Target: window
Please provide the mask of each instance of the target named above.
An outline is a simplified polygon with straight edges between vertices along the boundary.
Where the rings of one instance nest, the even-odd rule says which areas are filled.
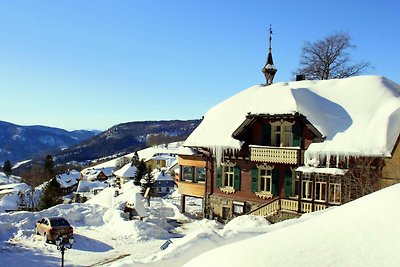
[[[284,136],[285,140],[284,141],[283,146],[290,147],[292,147],[293,137],[292,129],[292,125],[285,125],[284,128]]]
[[[266,164],[261,164],[256,167],[252,168],[251,173],[251,191],[255,193],[259,197],[264,199],[267,198],[271,198],[272,196],[277,194],[277,182],[279,174],[278,170],[274,169],[274,167]]]
[[[195,171],[196,169],[195,176],[195,181],[198,182],[205,182],[206,174],[206,169],[204,168],[197,168],[196,166]]]
[[[233,201],[233,213],[237,215],[245,214],[244,213],[244,202],[241,202]]]
[[[259,168],[259,191],[264,192],[271,193],[272,189],[272,173],[271,169],[261,168]]]
[[[182,166],[182,180],[187,181],[192,181],[193,179],[193,167],[189,166]]]
[[[237,190],[240,190],[241,182],[241,173],[240,168],[235,165],[237,164],[229,161],[222,163],[217,169],[216,185],[222,192],[227,193],[233,193]]]
[[[301,185],[302,199],[307,199],[311,200],[312,198],[312,182],[311,175],[308,173],[304,173]]]
[[[234,177],[234,166],[230,165],[226,165],[224,166],[223,167],[223,173],[222,186],[229,187],[233,187]]]
[[[285,147],[292,147],[293,145],[293,132],[292,125],[294,124],[286,121],[281,120],[271,123],[271,144],[272,146]]]
[[[341,186],[340,177],[335,176],[331,176],[329,179],[329,193],[328,191],[329,196],[328,201],[332,203],[336,203],[340,204],[341,202]]]
[[[326,201],[326,197],[327,191],[326,193],[327,187],[327,183],[326,176],[322,175],[317,175],[315,179],[315,200],[318,201]]]
[[[300,175],[301,175],[300,173],[296,173],[295,177],[294,178],[294,184],[293,182],[294,190],[291,192],[294,192],[294,195],[292,196],[299,196],[300,192]]]
[[[195,167],[191,166],[182,166],[182,179],[183,181],[192,182],[198,182],[203,183],[205,182],[206,174],[206,169],[204,168]]]
[[[165,191],[168,192],[170,191],[170,188],[168,187],[166,187]]]

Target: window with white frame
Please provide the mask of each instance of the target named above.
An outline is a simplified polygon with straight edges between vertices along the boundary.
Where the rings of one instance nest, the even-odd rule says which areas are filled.
[[[341,204],[341,184],[340,177],[336,176],[330,176],[329,179],[329,188],[328,195],[329,193],[328,201],[331,203]]]
[[[301,190],[302,196],[301,194],[302,199],[312,200],[312,191],[313,187],[312,186],[312,182],[311,175],[308,173],[303,173],[303,176],[301,184]]]
[[[315,200],[318,201],[326,201],[327,191],[327,183],[326,176],[320,174],[316,176],[315,181]]]
[[[234,165],[232,164],[226,164],[223,166],[222,181],[222,186],[225,187],[233,187],[234,179]]]
[[[271,123],[271,144],[272,146],[285,147],[291,147],[293,144],[293,136],[292,127],[293,123],[281,120]]]
[[[259,191],[262,192],[271,193],[272,189],[272,170],[269,168],[264,167],[260,167],[258,168],[259,176]]]
[[[243,214],[244,214],[244,202],[241,202],[233,201],[233,213],[238,215]]]

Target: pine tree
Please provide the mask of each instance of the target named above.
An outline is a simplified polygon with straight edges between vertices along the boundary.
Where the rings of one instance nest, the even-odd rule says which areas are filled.
[[[52,178],[47,184],[44,190],[40,200],[40,209],[46,209],[61,203],[63,202],[62,195],[62,191],[60,185],[57,181],[56,178]]]
[[[54,168],[54,164],[53,157],[51,155],[47,155],[45,159],[43,169],[44,167],[44,172],[45,176],[49,179],[53,177],[54,177],[55,173]]]
[[[146,173],[147,169],[145,162],[142,159],[139,163],[138,161],[138,165],[135,165],[137,169],[134,179],[134,183],[135,185],[139,185],[141,184],[141,180]]]
[[[147,196],[148,205],[150,206],[150,199],[154,194],[154,187],[155,183],[153,179],[152,171],[151,166],[148,166],[146,173],[143,178],[141,183],[142,187],[142,194],[145,195],[145,193],[148,189],[149,190]]]
[[[10,161],[11,160],[6,160],[3,165],[3,169],[2,167],[4,173],[7,177],[9,183],[9,178],[12,174],[12,165]]]

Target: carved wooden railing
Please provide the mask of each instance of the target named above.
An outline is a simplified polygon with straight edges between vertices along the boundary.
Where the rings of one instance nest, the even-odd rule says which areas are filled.
[[[259,216],[266,217],[280,210],[286,211],[297,212],[299,207],[298,200],[286,199],[280,198],[275,196],[273,199],[259,207],[246,213],[246,215],[254,215]],[[319,204],[308,202],[301,202],[300,206],[301,208],[301,213],[310,213],[310,212],[323,210],[328,207],[324,204]]]
[[[297,212],[298,210],[298,201],[296,200],[285,199],[281,199],[281,209],[284,210],[293,211]]]
[[[269,202],[247,213],[247,215],[253,215],[265,217],[272,214],[273,213],[279,211],[280,207],[280,201],[279,197],[275,197],[277,198],[274,198]]]
[[[250,146],[250,161],[265,162],[277,163],[290,164],[301,164],[301,150],[297,148],[287,148],[264,146]]]

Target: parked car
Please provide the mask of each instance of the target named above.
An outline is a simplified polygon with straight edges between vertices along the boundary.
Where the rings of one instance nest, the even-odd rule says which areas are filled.
[[[44,237],[46,243],[54,242],[58,236],[62,236],[63,242],[68,242],[69,238],[73,238],[73,228],[64,217],[45,217],[36,222],[35,229],[35,233]]]

